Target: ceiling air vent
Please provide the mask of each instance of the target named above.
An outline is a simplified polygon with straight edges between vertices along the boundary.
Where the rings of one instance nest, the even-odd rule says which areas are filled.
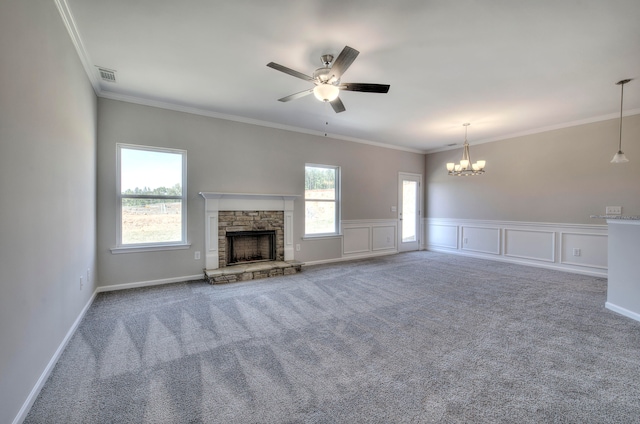
[[[101,79],[108,82],[112,82],[114,83],[116,82],[115,71],[103,68],[98,68]]]

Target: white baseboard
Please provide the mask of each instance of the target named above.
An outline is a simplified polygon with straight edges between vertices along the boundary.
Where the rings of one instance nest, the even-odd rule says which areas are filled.
[[[36,399],[70,340],[74,334],[78,327],[97,295],[98,290],[96,289],[89,300],[80,313],[68,331],[63,340],[48,363],[43,372],[31,391],[14,420],[13,419],[13,424],[19,424],[23,422]]]
[[[97,293],[104,292],[113,291],[152,286],[168,284],[187,281],[200,280],[204,280],[204,272],[196,275],[177,277],[163,279],[144,281],[111,285],[101,286],[97,288]]]
[[[197,275],[187,276],[156,280],[138,282],[97,287],[91,297],[74,322],[68,331],[65,337],[52,357],[13,421],[13,424],[19,424],[23,422],[36,399],[56,364],[71,338],[74,334],[86,313],[94,301],[98,293],[133,288],[158,285],[187,281],[204,279],[202,273]]]
[[[469,253],[457,250],[436,248],[434,247],[430,247],[426,250],[435,252],[444,253],[489,260],[494,261],[503,262],[548,269],[590,276],[607,278],[607,271],[596,271],[584,269],[572,268],[568,268],[561,265],[549,263],[541,263],[500,256],[493,256]]]
[[[370,258],[382,256],[393,255],[398,253],[398,251],[394,250],[392,251],[387,251],[381,252],[371,253],[360,255],[354,255],[328,259],[312,261],[306,261],[303,266],[308,266],[324,264],[341,262],[357,260]]]
[[[610,310],[637,321],[640,321],[640,314],[631,311],[616,305],[609,302],[605,302],[605,307]]]

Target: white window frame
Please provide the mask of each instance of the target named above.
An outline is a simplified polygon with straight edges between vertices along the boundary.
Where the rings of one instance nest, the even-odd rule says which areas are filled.
[[[116,238],[116,247],[111,249],[113,254],[121,253],[164,250],[187,249],[191,246],[187,241],[187,151],[185,150],[151,146],[117,143],[116,146],[116,181],[117,203]],[[178,196],[146,195],[123,195],[121,191],[121,153],[123,149],[148,151],[149,152],[179,154],[182,156],[182,194]],[[130,198],[147,199],[172,199],[181,200],[181,216],[182,222],[181,237],[181,241],[144,243],[126,244],[122,244],[122,200]]]
[[[305,233],[304,238],[319,238],[340,236],[341,222],[341,166],[310,163],[305,163],[305,179],[306,177],[306,167],[333,169],[336,175],[335,186],[335,200],[321,199],[306,199],[306,193],[304,193],[305,210],[304,217],[304,223]],[[335,203],[335,231],[327,233],[318,233],[306,234],[306,201],[313,201],[330,202]]]

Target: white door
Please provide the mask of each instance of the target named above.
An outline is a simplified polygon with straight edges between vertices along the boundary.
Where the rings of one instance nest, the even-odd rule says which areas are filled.
[[[398,216],[399,220],[398,235],[398,250],[402,252],[405,251],[419,250],[420,246],[421,222],[421,184],[422,176],[418,174],[399,173],[399,197]]]

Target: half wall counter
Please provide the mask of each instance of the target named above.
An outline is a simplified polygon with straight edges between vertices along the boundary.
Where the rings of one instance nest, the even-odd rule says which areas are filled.
[[[606,219],[608,226],[608,283],[606,308],[638,321],[640,321],[640,216],[591,215],[591,218]]]

